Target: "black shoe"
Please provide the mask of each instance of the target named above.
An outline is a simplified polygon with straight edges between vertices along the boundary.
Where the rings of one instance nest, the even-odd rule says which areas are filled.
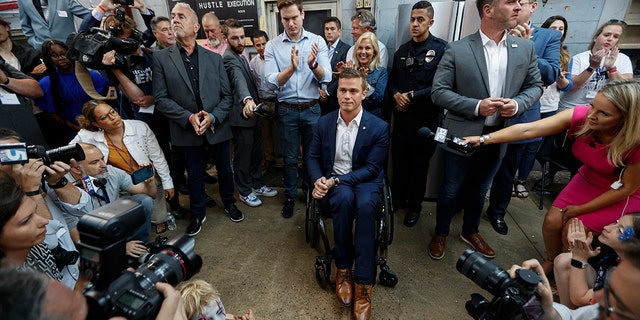
[[[181,194],[185,195],[189,195],[189,189],[187,185],[183,183],[179,183],[175,185],[176,190]]]
[[[287,199],[283,208],[281,212],[281,215],[285,218],[291,218],[293,215],[294,210],[295,200],[294,198],[290,198],[288,199]]]
[[[214,184],[218,182],[218,180],[217,178],[213,176],[208,173],[206,173],[205,176],[205,183],[210,184]]]
[[[189,236],[194,236],[198,234],[201,230],[202,225],[206,220],[206,216],[204,216],[200,218],[194,218],[189,225],[187,229],[186,234]]]
[[[412,212],[410,211],[406,213],[404,220],[404,225],[408,227],[412,227],[413,226],[418,222],[420,215],[420,213],[418,212]]]
[[[244,220],[244,216],[242,212],[234,205],[236,204],[230,204],[232,205],[225,206],[225,212],[229,217],[232,221],[237,222]]]
[[[494,217],[488,216],[489,219],[494,230],[498,233],[502,235],[507,235],[508,231],[508,227],[503,217]]]
[[[216,201],[211,197],[208,195],[206,195],[206,207],[210,207],[208,208],[215,207],[217,205]]]

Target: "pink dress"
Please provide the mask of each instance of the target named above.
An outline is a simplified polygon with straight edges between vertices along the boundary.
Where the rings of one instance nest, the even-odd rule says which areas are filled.
[[[579,168],[578,172],[561,192],[553,203],[554,207],[563,208],[569,205],[580,205],[588,202],[611,189],[611,184],[619,179],[621,168],[617,168],[610,163],[607,158],[608,147],[595,141],[593,137],[589,136],[575,139],[572,148],[572,152],[576,158],[583,162],[583,166]],[[640,212],[640,189],[629,197],[611,205],[589,213],[583,214],[578,217],[590,230],[600,233],[606,225],[614,222],[626,213]],[[589,106],[582,106],[578,105],[574,109],[570,131],[570,135],[574,133],[585,123]],[[623,157],[625,163],[630,164],[640,162],[640,146],[636,146]]]

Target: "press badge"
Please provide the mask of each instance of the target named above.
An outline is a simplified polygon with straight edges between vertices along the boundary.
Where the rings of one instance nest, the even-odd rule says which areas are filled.
[[[0,101],[1,101],[3,105],[20,105],[20,101],[18,99],[17,95],[13,93],[4,93],[0,94]]]

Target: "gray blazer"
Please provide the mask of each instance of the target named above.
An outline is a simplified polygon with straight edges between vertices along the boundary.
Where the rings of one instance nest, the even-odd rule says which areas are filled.
[[[203,137],[196,134],[188,119],[191,114],[198,112],[196,98],[187,74],[186,69],[177,45],[175,45],[154,53],[153,78],[153,93],[156,108],[170,120],[170,130],[171,142],[177,146],[199,146],[203,144]],[[215,144],[230,140],[233,136],[227,118],[232,106],[233,99],[227,75],[225,71],[221,56],[196,45],[198,60],[199,86],[200,96],[203,106],[203,110],[213,114],[215,118],[215,133],[208,129],[204,135],[209,144]]]
[[[251,96],[256,104],[259,104],[258,92],[250,69],[248,69],[249,65],[247,60],[246,68],[240,59],[245,59],[244,57],[236,53],[229,47],[224,51],[223,60],[225,67],[231,86],[234,98],[233,106],[229,116],[230,124],[232,126],[245,127],[252,127],[256,125],[257,121],[257,116],[252,118],[246,119],[242,118],[242,111],[244,107],[243,99],[248,96]]]
[[[22,31],[27,38],[29,44],[39,51],[41,51],[41,45],[45,40],[54,39],[65,42],[70,33],[76,32],[74,21],[74,16],[85,18],[91,12],[75,0],[49,0],[48,5],[49,14],[48,15],[48,21],[43,18],[35,7],[32,0],[18,0],[19,15],[21,23]]]
[[[448,110],[442,126],[449,130],[449,135],[460,137],[478,135],[482,133],[486,117],[473,115],[479,101],[490,96],[490,91],[485,58],[480,33],[477,32],[460,40],[448,44],[443,57],[439,64],[434,78],[431,97],[434,103]],[[542,83],[538,66],[535,49],[532,41],[508,35],[506,36],[508,56],[507,71],[505,82],[504,96],[516,100],[519,106],[515,117],[520,115],[539,99],[542,93]],[[440,147],[460,155],[464,155],[444,145]],[[506,143],[502,148],[506,151]]]

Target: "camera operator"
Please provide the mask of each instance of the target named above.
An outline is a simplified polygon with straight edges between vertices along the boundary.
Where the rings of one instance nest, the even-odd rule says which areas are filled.
[[[538,284],[537,290],[544,313],[541,319],[583,320],[592,319],[640,319],[640,306],[637,302],[636,288],[640,285],[640,254],[638,242],[626,254],[634,258],[623,259],[615,269],[607,274],[604,281],[603,290],[594,291],[595,304],[590,305],[573,310],[569,310],[566,306],[554,302],[549,282],[540,263],[535,259],[524,261],[521,266],[513,265],[509,271],[511,278],[515,277],[515,271],[520,268],[524,268],[537,272],[543,280]]]
[[[86,319],[88,312],[87,301],[80,293],[72,291],[40,273],[30,272],[20,272],[13,270],[0,271],[0,313],[5,320],[15,320],[62,319]],[[155,320],[186,320],[184,308],[181,300],[180,293],[169,284],[158,281],[154,286],[164,297],[160,310]],[[113,319],[124,319],[121,317],[114,317]]]
[[[121,191],[132,195],[124,197],[141,204],[145,215],[145,221],[128,239],[126,251],[129,256],[136,257],[147,251],[144,245],[149,239],[151,224],[151,217],[153,210],[153,200],[156,196],[157,191],[154,179],[149,179],[138,184],[134,185],[130,176],[122,170],[105,163],[102,152],[95,145],[80,143],[85,155],[85,160],[77,162],[70,170],[69,175],[78,187],[85,189],[76,205],[66,204],[66,209],[75,216],[79,217],[114,200],[121,198]],[[140,164],[141,167],[151,164]]]
[[[48,166],[38,159],[29,159],[29,163],[10,165],[0,165],[0,171],[13,178],[29,198],[36,202],[36,214],[48,220],[44,242],[49,250],[56,253],[53,257],[62,276],[60,281],[69,288],[73,289],[77,281],[79,273],[77,262],[78,255],[74,244],[80,239],[76,227],[78,219],[62,211],[58,204],[62,201],[69,203],[76,204],[80,198],[80,193],[78,189],[69,184],[64,176],[70,169],[69,164],[57,161]],[[0,145],[22,142],[22,138],[14,130],[0,128]],[[43,177],[47,183],[43,183]]]

